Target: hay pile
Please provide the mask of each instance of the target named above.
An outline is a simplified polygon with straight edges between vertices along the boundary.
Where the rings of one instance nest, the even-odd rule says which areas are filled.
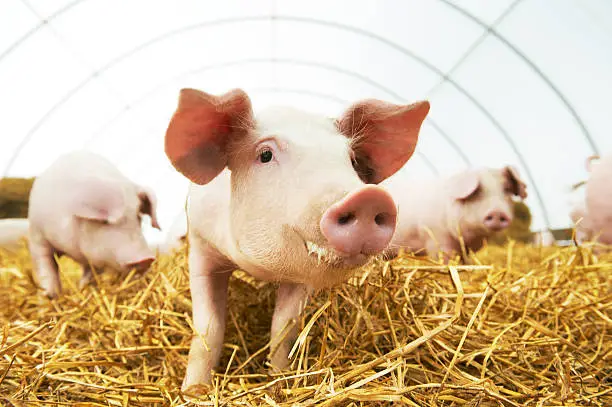
[[[225,347],[214,392],[198,403],[208,405],[247,405],[251,406],[330,405],[354,406],[399,404],[411,406],[499,406],[612,405],[612,291],[611,276],[612,256],[595,259],[586,248],[542,249],[511,243],[505,247],[486,247],[474,259],[476,266],[446,267],[406,256],[389,263],[378,263],[339,289],[320,293],[310,301],[302,321],[303,333],[294,356],[293,371],[268,377],[265,357],[274,300],[272,285],[256,282],[237,272],[232,280]],[[26,248],[18,256],[0,256],[0,404],[17,405],[179,406],[189,404],[179,391],[186,365],[191,333],[191,307],[184,250],[170,257],[161,257],[145,277],[107,273],[101,275],[97,288],[88,287],[80,293],[76,287],[79,275],[70,259],[62,258],[64,297],[52,303],[37,292],[31,277]]]

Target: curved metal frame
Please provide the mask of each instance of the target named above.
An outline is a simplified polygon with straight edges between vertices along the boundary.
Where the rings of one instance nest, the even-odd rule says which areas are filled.
[[[436,0],[453,9],[465,17],[483,28],[487,30],[487,35],[492,35],[498,39],[524,62],[546,83],[562,102],[566,107],[581,129],[594,154],[599,154],[599,151],[586,126],[579,115],[564,94],[540,68],[528,57],[524,54],[504,36],[495,30],[493,26],[488,25],[464,8],[447,0]],[[70,10],[79,4],[88,0],[76,0],[56,11],[37,25],[8,47],[0,56],[0,61],[10,54],[10,53],[34,34],[41,28],[59,16]],[[516,0],[504,13],[504,17],[509,11],[515,7],[520,0]],[[445,82],[448,75],[444,75],[442,83]]]
[[[599,154],[599,150],[596,145],[589,131],[580,116],[564,94],[540,68],[528,57],[522,52],[504,36],[494,29],[494,27],[488,25],[463,8],[447,0],[438,0],[481,27],[487,30],[488,34],[493,36],[499,40],[518,57],[533,70],[536,74],[555,94],[566,108],[580,128],[586,140],[594,154]]]
[[[347,32],[366,37],[386,45],[419,63],[438,75],[452,85],[472,103],[494,126],[500,133],[511,148],[525,170],[526,174],[532,185],[546,225],[550,228],[550,223],[544,202],[528,165],[507,132],[495,118],[473,95],[438,68],[428,61],[412,52],[385,38],[362,29],[337,23],[322,21],[317,19],[291,16],[282,16],[275,15],[271,16],[242,17],[221,19],[212,21],[199,23],[179,28],[153,38],[143,43],[129,51],[111,60],[99,70],[94,73],[70,91],[53,106],[34,126],[22,140],[15,150],[4,170],[4,175],[8,171],[23,148],[32,136],[56,110],[88,83],[102,73],[123,60],[157,42],[181,33],[200,28],[235,23],[261,21],[289,21],[335,28]],[[63,9],[63,13],[72,7],[68,6]],[[56,17],[61,13],[56,13]]]
[[[204,71],[239,65],[262,63],[274,63],[287,64],[306,67],[312,67],[327,71],[333,72],[362,81],[380,91],[389,95],[397,100],[407,102],[407,100],[388,88],[373,80],[353,71],[321,63],[302,60],[277,58],[249,58],[239,60],[229,61],[202,66],[179,74],[158,84],[131,103],[127,104],[121,111],[110,120],[104,123],[96,133],[84,143],[86,147],[100,136],[102,129],[106,128],[120,118],[126,112],[136,105],[147,99],[168,83],[179,80],[185,77],[198,74]],[[471,162],[465,153],[432,118],[428,117],[426,121],[450,146],[467,166],[471,166]],[[440,173],[436,169],[436,174]]]
[[[37,32],[43,27],[53,20],[71,9],[75,6],[87,0],[76,0],[71,3],[67,4],[55,12],[47,18],[43,20],[40,20],[40,23],[31,29],[22,36],[16,41],[7,48],[0,56],[0,62],[24,42]]]
[[[497,17],[477,39],[469,45],[461,55],[446,72],[446,76],[451,76],[472,54],[487,38],[491,29],[501,23],[523,0],[512,0],[512,3],[504,10]],[[447,81],[442,79],[427,92],[429,96]]]

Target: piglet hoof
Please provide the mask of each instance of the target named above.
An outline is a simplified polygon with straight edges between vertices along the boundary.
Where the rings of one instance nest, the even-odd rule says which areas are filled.
[[[283,353],[283,349],[279,349],[274,355],[268,355],[269,363],[268,374],[273,375],[281,373],[288,370],[290,366],[291,362],[288,356],[288,348]]]
[[[58,299],[60,294],[59,290],[58,290],[54,288],[48,288],[43,290],[46,297],[50,300],[54,300]]]
[[[50,300],[54,300],[58,298],[60,298],[59,297],[61,293],[61,289],[59,285],[54,283],[55,282],[42,281],[40,284],[40,288],[42,289],[45,296]]]
[[[96,282],[93,275],[93,271],[89,269],[85,269],[81,278],[78,284],[79,290],[83,290],[86,287],[91,284],[94,285]]]
[[[196,385],[191,385],[186,388],[182,388],[181,391],[183,395],[188,397],[199,398],[207,395],[213,391],[213,387],[211,385],[203,384],[194,384]]]
[[[283,372],[286,368],[280,368],[276,366],[272,365],[270,366],[269,366],[267,371],[268,375],[273,376],[277,375]]]
[[[182,393],[188,395],[195,397],[208,394],[213,390],[212,381],[212,371],[206,372],[203,366],[197,365],[198,366],[188,365],[187,370],[181,388]]]
[[[285,370],[289,367],[291,361],[289,360],[287,356],[283,357],[278,357],[280,356],[276,355],[270,359],[270,370],[275,372],[279,372]]]

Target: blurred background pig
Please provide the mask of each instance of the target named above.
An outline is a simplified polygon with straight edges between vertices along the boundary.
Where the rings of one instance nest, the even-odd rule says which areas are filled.
[[[593,230],[591,229],[590,218],[587,214],[587,208],[586,195],[588,180],[579,182],[572,186],[569,196],[568,202],[570,207],[569,216],[575,228],[575,238],[578,243],[583,243],[593,239]],[[593,169],[597,167],[599,159],[599,155],[592,155],[587,158],[585,162],[585,167],[590,176]]]
[[[287,324],[299,316],[311,291],[343,282],[357,269],[382,252],[391,240],[396,224],[396,206],[391,196],[377,184],[400,169],[414,152],[422,123],[429,111],[429,103],[425,101],[409,105],[397,105],[375,100],[364,100],[353,105],[337,120],[289,108],[280,107],[264,109],[255,119],[250,99],[244,91],[236,89],[217,97],[191,88],[180,91],[178,107],[166,132],[166,154],[175,168],[191,181],[188,210],[190,251],[189,256],[190,285],[196,334],[192,341],[183,389],[189,391],[191,386],[211,383],[211,373],[218,363],[224,338],[228,281],[233,270],[239,268],[260,279],[279,283],[271,330],[270,358],[272,366],[282,369],[288,365],[288,355],[296,333],[295,327],[285,330]]]
[[[585,188],[585,195],[584,216],[582,229],[586,229],[588,235],[586,238],[606,246],[612,245],[612,152],[605,155],[600,156],[592,156],[587,159],[587,165],[590,173]],[[600,251],[601,247],[596,250]]]
[[[87,151],[75,151],[60,156],[34,181],[30,194],[28,217],[30,224],[29,233],[30,239],[29,244],[34,270],[46,295],[53,298],[60,294],[61,288],[57,265],[54,255],[66,254],[83,266],[84,270],[80,284],[81,288],[91,281],[94,268],[110,267],[117,269],[146,269],[154,260],[154,254],[145,241],[141,226],[142,214],[150,215],[152,227],[160,229],[156,215],[156,198],[153,192],[130,181],[108,161],[102,157]]]
[[[384,181],[382,185],[389,190],[398,205],[398,224],[392,241],[385,253],[388,258],[396,256],[401,248],[420,254],[427,254],[435,258],[440,252],[446,261],[454,254],[461,254],[464,262],[466,253],[462,251],[460,237],[463,241],[466,250],[478,251],[488,237],[507,228],[511,223],[513,215],[513,195],[523,200],[527,197],[526,186],[515,167],[507,166],[500,169],[489,168],[471,169],[457,173],[449,177],[443,177],[433,180],[420,180],[412,178],[402,171]]]

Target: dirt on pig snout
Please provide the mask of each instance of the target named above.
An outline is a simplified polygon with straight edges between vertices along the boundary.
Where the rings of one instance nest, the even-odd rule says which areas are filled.
[[[381,261],[369,267],[343,286],[318,293],[310,300],[300,324],[302,331],[296,343],[291,371],[270,376],[266,365],[267,345],[274,302],[274,284],[261,283],[238,271],[231,280],[225,348],[212,391],[195,403],[207,405],[292,406],[322,405],[497,406],[612,405],[612,255],[594,257],[588,247],[540,248],[512,243],[501,247],[487,246],[473,257],[474,265],[450,267],[406,255],[389,262]],[[158,406],[190,405],[180,391],[192,334],[191,307],[185,249],[160,257],[146,274],[106,272],[98,276],[98,284],[78,291],[79,268],[69,258],[61,258],[63,296],[51,302],[35,286],[26,247],[16,253],[0,252],[0,404],[19,406],[41,405]]]

